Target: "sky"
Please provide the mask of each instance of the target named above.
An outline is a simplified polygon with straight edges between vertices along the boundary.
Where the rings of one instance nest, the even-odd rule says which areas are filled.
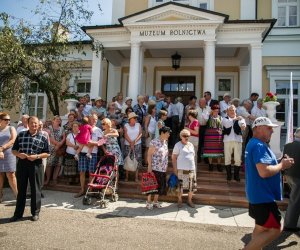
[[[0,13],[5,12],[14,17],[18,19],[24,19],[33,23],[38,23],[38,17],[31,12],[31,11],[35,9],[36,5],[40,0],[0,0]],[[90,23],[88,22],[84,24],[84,26],[99,25],[104,25],[111,24],[111,16],[112,0],[88,0],[88,9],[94,11],[94,13]],[[98,3],[100,4],[102,11],[100,11],[98,7]]]

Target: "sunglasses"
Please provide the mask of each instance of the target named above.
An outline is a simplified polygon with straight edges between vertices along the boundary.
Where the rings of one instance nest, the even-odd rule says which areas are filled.
[[[191,137],[188,135],[182,135],[182,137],[187,138]]]
[[[102,126],[108,125],[106,123],[102,123]]]

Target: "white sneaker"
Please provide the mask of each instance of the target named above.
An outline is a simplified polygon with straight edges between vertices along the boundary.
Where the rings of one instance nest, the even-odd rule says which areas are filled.
[[[92,155],[89,153],[87,153],[86,156],[87,158],[92,159]]]
[[[78,154],[75,154],[74,157],[76,161],[79,161],[79,158]]]
[[[151,203],[146,202],[146,209],[149,210],[153,210],[153,204]]]

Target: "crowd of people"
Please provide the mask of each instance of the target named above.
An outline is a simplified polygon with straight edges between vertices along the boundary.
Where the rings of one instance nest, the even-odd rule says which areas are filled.
[[[16,129],[9,125],[10,117],[7,113],[0,113],[0,201],[2,201],[4,173],[17,199],[16,211],[11,220],[15,221],[23,216],[28,182],[30,183],[32,220],[37,220],[41,204],[42,186],[56,185],[58,177],[62,175],[68,177],[70,183],[80,183],[80,191],[74,196],[78,198],[85,194],[86,184],[86,173],[94,173],[100,156],[106,154],[112,154],[117,158],[116,162],[119,167],[119,178],[125,181],[139,181],[139,171],[143,168],[154,173],[158,183],[158,190],[154,195],[152,203],[152,195],[148,195],[146,209],[160,208],[159,195],[166,195],[166,174],[169,162],[168,157],[170,148],[172,152],[172,162],[173,170],[179,179],[180,189],[178,196],[178,206],[181,207],[183,190],[188,190],[188,206],[195,207],[192,201],[193,193],[197,187],[196,177],[198,163],[202,161],[208,164],[209,171],[216,169],[221,172],[225,166],[227,181],[240,181],[240,170],[247,160],[244,156],[247,144],[258,126],[255,122],[258,117],[265,117],[266,113],[262,106],[263,102],[256,93],[252,93],[250,97],[242,102],[237,98],[231,99],[230,94],[225,93],[221,101],[213,100],[210,91],[205,92],[198,102],[196,96],[191,96],[188,103],[185,107],[180,96],[173,101],[170,96],[164,96],[160,91],[156,91],[154,96],[141,95],[134,99],[127,96],[123,101],[123,94],[119,93],[108,103],[99,97],[91,101],[88,96],[81,97],[75,111],[71,110],[66,124],[62,125],[62,119],[58,116],[54,116],[52,120],[43,122],[36,117],[23,116]],[[137,169],[133,175],[124,168],[124,160],[127,156],[133,154],[138,163]],[[17,167],[17,179],[15,173]]]

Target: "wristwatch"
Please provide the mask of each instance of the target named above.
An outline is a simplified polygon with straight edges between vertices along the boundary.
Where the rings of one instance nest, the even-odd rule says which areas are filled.
[[[41,158],[40,155],[36,155],[38,156],[35,158],[40,159]]]

